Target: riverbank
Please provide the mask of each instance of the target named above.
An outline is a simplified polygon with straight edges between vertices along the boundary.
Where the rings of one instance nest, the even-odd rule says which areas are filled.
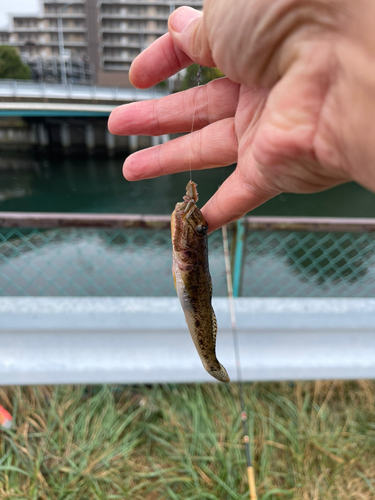
[[[133,151],[153,145],[166,140],[166,137],[155,138],[140,136],[133,136],[123,137],[110,134],[107,127],[108,117],[81,118],[77,117],[57,117],[0,118],[0,155],[7,154],[16,154],[20,152],[31,155],[46,156],[60,155],[64,156],[79,155],[93,156],[98,155],[112,157],[118,154],[128,154]]]

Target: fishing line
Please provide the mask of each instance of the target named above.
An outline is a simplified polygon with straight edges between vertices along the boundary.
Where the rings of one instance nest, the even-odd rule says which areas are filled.
[[[191,183],[192,179],[192,174],[191,159],[193,152],[192,148],[191,143],[192,140],[190,135],[190,153],[189,160],[190,180]],[[203,66],[200,65],[196,76],[197,78],[197,87],[199,88],[201,81],[201,77],[203,70]],[[197,103],[197,95],[196,95],[194,99],[194,108],[192,121],[191,134],[193,133],[195,116]],[[196,94],[198,93],[199,89],[198,91],[197,89]]]
[[[233,294],[231,267],[229,251],[227,227],[225,224],[222,228],[223,242],[225,263],[227,284],[231,323],[235,357],[236,363],[237,377],[239,388],[239,393],[241,416],[244,438],[243,438],[246,454],[248,479],[250,500],[257,500],[257,498],[254,471],[251,460],[250,441],[248,433],[247,418],[247,414],[245,410],[243,384],[238,338],[236,322],[236,318]]]

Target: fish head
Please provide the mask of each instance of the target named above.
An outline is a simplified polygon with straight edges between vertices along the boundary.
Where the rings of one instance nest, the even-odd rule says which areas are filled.
[[[196,188],[196,184],[190,181],[187,186],[186,196],[184,196],[184,201],[177,203],[171,217],[171,226],[173,249],[178,252],[185,250],[192,250],[200,248],[206,241],[208,226],[200,210],[196,204],[198,197]]]

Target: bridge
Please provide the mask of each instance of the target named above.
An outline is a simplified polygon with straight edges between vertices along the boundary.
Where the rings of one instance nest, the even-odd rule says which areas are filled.
[[[94,86],[50,84],[11,80],[0,80],[0,151],[9,150],[25,151],[42,150],[67,154],[86,150],[89,154],[104,150],[111,156],[116,151],[133,151],[139,148],[164,142],[170,138],[166,136],[140,139],[136,136],[125,138],[112,136],[107,129],[107,119],[112,110],[119,105],[127,103],[158,98],[168,95],[167,91],[156,88],[141,90],[133,88],[101,87]]]
[[[131,88],[103,87],[78,85],[68,85],[37,83],[19,80],[0,80],[0,117],[53,117],[60,116],[79,117],[108,116],[115,107],[121,104],[163,97],[167,92],[154,88],[142,90]]]

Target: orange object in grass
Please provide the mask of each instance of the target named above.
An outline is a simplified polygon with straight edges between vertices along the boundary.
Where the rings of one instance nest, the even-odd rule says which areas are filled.
[[[0,405],[0,427],[6,428],[8,429],[12,427],[12,421],[13,421],[12,417],[8,411]]]

